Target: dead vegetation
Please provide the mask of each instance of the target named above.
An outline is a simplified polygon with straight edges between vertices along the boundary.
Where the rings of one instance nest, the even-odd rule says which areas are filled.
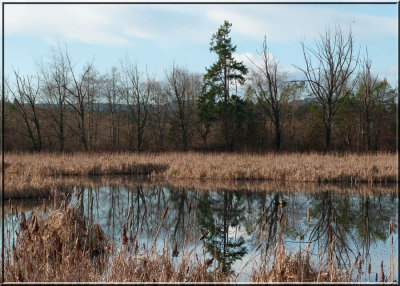
[[[274,251],[274,257],[270,266],[262,263],[260,267],[254,269],[251,278],[252,282],[332,282],[350,282],[354,279],[349,272],[337,268],[333,260],[329,260],[327,267],[322,268],[314,263],[311,262],[311,255],[309,251],[307,242],[304,251],[299,250],[296,254],[285,248],[285,244],[280,233],[280,236]],[[356,282],[362,277],[357,277]]]
[[[11,249],[7,248],[7,258],[5,264],[5,277],[6,281],[26,282],[37,281],[94,281],[98,280],[100,273],[101,265],[105,263],[106,243],[104,233],[97,224],[88,226],[85,220],[77,210],[72,208],[68,208],[65,210],[59,209],[52,212],[47,220],[34,214],[27,221],[24,213],[21,213],[21,221],[15,239],[12,244]]]
[[[77,282],[81,281],[106,282],[120,282],[124,281],[135,282],[165,282],[169,281],[192,282],[197,281],[201,282],[213,280],[213,276],[207,271],[208,265],[191,251],[178,261],[175,254],[166,248],[160,254],[153,248],[147,248],[139,243],[135,236],[130,235],[127,238],[126,225],[122,231],[122,245],[117,251],[113,242],[108,240],[98,224],[89,224],[77,208],[67,207],[64,201],[61,207],[51,211],[47,218],[34,214],[27,218],[23,212],[17,214],[19,221],[14,238],[10,238],[10,232],[8,232],[8,242],[6,246],[5,281],[10,282]]]
[[[155,178],[178,179],[204,179],[238,181],[243,180],[256,181],[311,182],[330,183],[334,182],[355,183],[392,183],[398,180],[397,154],[390,153],[366,154],[359,155],[355,154],[342,155],[336,154],[324,155],[316,153],[304,154],[295,153],[289,154],[277,154],[273,153],[267,154],[204,153],[187,152],[189,153],[90,153],[61,154],[45,153],[36,154],[28,153],[9,153],[5,155],[7,188],[14,189],[23,189],[17,185],[31,185],[40,184],[45,180],[53,181],[55,177],[76,176],[111,175],[145,175]]]

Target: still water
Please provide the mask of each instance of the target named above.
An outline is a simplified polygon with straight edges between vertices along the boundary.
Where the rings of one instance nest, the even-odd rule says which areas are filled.
[[[250,281],[250,274],[260,263],[260,252],[273,254],[280,232],[285,241],[285,247],[294,253],[308,245],[313,265],[317,267],[327,265],[330,245],[335,244],[334,259],[340,268],[350,270],[353,266],[355,259],[363,260],[361,281],[375,281],[376,273],[380,277],[382,261],[385,275],[392,272],[394,280],[398,280],[398,198],[394,195],[372,196],[363,195],[339,194],[333,190],[310,194],[298,192],[251,191],[213,190],[206,191],[193,188],[175,188],[163,186],[137,186],[109,185],[92,188],[76,186],[68,198],[70,204],[80,208],[88,221],[94,223],[98,222],[108,238],[118,246],[122,244],[122,231],[125,225],[127,236],[134,236],[148,249],[154,243],[158,249],[178,249],[178,256],[190,249],[197,251],[199,256],[215,257],[219,266],[238,275],[238,281]],[[394,226],[391,234],[388,228],[391,220]],[[6,214],[6,223],[13,218]],[[201,234],[208,234],[201,240]],[[367,273],[370,262],[371,272]],[[358,271],[354,271],[355,278]]]

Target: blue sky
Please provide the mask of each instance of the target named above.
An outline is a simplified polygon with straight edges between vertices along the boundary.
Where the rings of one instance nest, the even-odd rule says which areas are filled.
[[[209,44],[211,36],[226,19],[232,23],[232,42],[237,45],[237,58],[250,65],[249,58],[257,62],[257,50],[260,50],[264,36],[267,36],[270,52],[279,62],[290,78],[299,79],[303,75],[292,65],[303,66],[304,62],[300,43],[303,39],[306,45],[313,46],[315,38],[327,28],[339,24],[345,32],[351,24],[356,46],[363,56],[366,45],[372,62],[373,72],[388,80],[392,85],[397,86],[398,55],[397,5],[370,4],[356,5],[289,5],[285,4],[275,5],[258,4],[254,5],[166,5],[149,5],[145,4],[125,5],[13,5],[5,6],[5,63],[6,75],[14,68],[25,74],[35,73],[37,63],[51,54],[51,50],[57,47],[57,42],[67,46],[73,61],[79,66],[94,59],[95,65],[100,72],[107,72],[126,55],[136,62],[143,71],[147,68],[150,74],[163,78],[165,71],[174,63],[185,66],[192,71],[204,73],[206,67],[214,62],[215,56],[209,52]]]

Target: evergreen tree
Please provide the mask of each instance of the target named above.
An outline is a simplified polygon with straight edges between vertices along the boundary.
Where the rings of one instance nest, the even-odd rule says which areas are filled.
[[[233,54],[236,50],[236,46],[233,45],[229,35],[232,25],[227,20],[212,36],[210,46],[210,52],[215,52],[218,57],[217,62],[207,69],[204,79],[204,92],[198,103],[206,103],[198,107],[208,119],[210,117],[210,110],[215,110],[217,116],[222,120],[225,143],[226,151],[233,151],[233,146],[238,127],[235,123],[236,113],[235,104],[237,95],[237,85],[243,85],[245,81],[244,75],[247,75],[247,69],[242,62],[239,62],[234,59]],[[209,104],[214,102],[215,106]],[[236,88],[230,88],[234,85]]]

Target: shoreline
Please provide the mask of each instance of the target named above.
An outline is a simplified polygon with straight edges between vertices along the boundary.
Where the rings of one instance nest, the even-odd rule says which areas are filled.
[[[290,189],[293,185],[295,192],[309,189],[311,185],[327,186],[334,185],[334,190],[342,192],[338,186],[342,185],[348,188],[348,193],[390,193],[398,181],[397,154],[386,153],[339,156],[334,154],[324,156],[316,153],[306,154],[277,154],[273,153],[260,155],[220,153],[163,153],[159,154],[147,153],[140,154],[134,153],[99,153],[53,154],[49,153],[29,154],[6,153],[5,158],[6,165],[5,172],[5,199],[40,197],[49,197],[54,189],[68,188],[78,182],[85,186],[96,185],[92,182],[129,184],[143,179],[146,184],[157,182],[163,184],[184,188],[190,187],[202,190],[207,189],[226,189],[265,190],[273,186],[286,186]],[[298,185],[304,185],[301,189]]]
[[[150,179],[143,181],[141,177],[123,176],[96,176],[100,180],[92,181],[93,177],[79,178],[60,178],[53,182],[39,187],[30,185],[26,185],[19,189],[7,190],[3,199],[15,201],[30,199],[44,199],[54,197],[56,190],[57,196],[70,193],[74,187],[95,188],[107,186],[140,187],[150,187],[163,186],[183,191],[187,189],[199,191],[214,191],[219,192],[228,190],[235,192],[271,192],[290,193],[313,194],[328,192],[334,192],[338,194],[361,195],[373,196],[392,195],[397,193],[397,184],[393,183],[374,185],[370,185],[366,183],[353,184],[329,183],[305,182],[248,181],[237,181],[233,182],[217,180],[186,180],[182,181],[159,179]],[[119,177],[130,177],[128,180]],[[140,179],[134,182],[129,180]]]

